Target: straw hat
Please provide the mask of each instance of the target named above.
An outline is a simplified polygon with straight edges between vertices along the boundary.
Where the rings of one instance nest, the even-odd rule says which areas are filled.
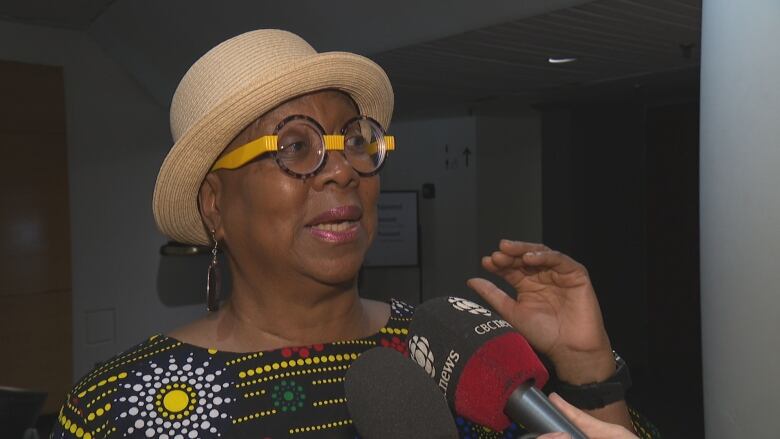
[[[365,57],[345,52],[318,53],[306,42],[295,34],[280,30],[257,30],[239,35],[216,46],[196,61],[182,79],[173,97],[170,113],[170,121],[174,144],[164,161],[157,177],[153,200],[153,212],[158,226],[164,234],[179,242],[207,245],[211,242],[198,211],[198,194],[201,184],[210,168],[225,147],[247,126],[257,118],[276,106],[296,96],[323,89],[336,89],[348,93],[357,104],[361,113],[373,117],[385,127],[389,124],[393,107],[393,92],[387,76],[379,66]]]

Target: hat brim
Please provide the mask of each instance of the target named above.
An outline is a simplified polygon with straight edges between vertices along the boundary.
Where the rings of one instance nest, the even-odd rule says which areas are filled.
[[[282,103],[297,96],[325,89],[335,89],[343,91],[353,98],[362,114],[371,116],[385,127],[389,124],[393,108],[393,92],[388,78],[383,70],[371,60],[361,56],[344,52],[327,52],[314,55],[292,66],[272,79],[264,78],[248,81],[246,86],[230,95],[192,125],[175,143],[164,160],[158,175],[153,196],[153,213],[161,231],[175,241],[192,244],[209,245],[210,239],[204,227],[198,208],[198,195],[200,187],[211,166],[225,148],[243,129],[260,116]]]

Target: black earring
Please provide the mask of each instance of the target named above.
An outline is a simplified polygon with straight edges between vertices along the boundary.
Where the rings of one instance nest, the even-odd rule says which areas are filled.
[[[218,243],[215,230],[212,230],[211,232],[214,245],[211,251],[212,255],[212,259],[209,265],[207,273],[206,298],[207,304],[207,311],[212,312],[217,311],[219,307],[219,300],[221,293],[221,275],[219,267],[217,255],[218,251]]]

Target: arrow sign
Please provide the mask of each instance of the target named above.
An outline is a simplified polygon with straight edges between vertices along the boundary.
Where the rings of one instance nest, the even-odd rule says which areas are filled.
[[[468,167],[469,161],[469,157],[472,153],[468,147],[466,147],[462,153],[465,157],[465,163],[466,167]]]

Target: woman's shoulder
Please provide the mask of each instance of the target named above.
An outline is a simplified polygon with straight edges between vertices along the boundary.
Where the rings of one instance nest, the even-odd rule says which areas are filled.
[[[194,347],[162,334],[156,334],[102,362],[96,364],[94,368],[81,378],[73,389],[78,391],[75,396],[80,399],[85,397],[87,393],[95,392],[100,388],[112,383],[117,383],[123,380],[131,379],[126,371],[134,369],[140,364],[153,364],[155,360],[173,363],[179,358],[187,358],[196,354]]]
[[[142,396],[144,389],[172,387],[178,386],[180,374],[196,375],[212,382],[222,371],[209,368],[210,351],[185,344],[159,333],[103,362],[99,363],[78,381],[66,396],[65,401],[58,415],[58,420],[52,438],[69,437],[85,438],[102,437],[122,424],[122,419],[128,416],[132,406],[136,406],[136,410],[144,410],[150,403],[153,408],[157,401],[148,401]],[[127,410],[118,408],[120,401],[127,404],[122,404]]]

